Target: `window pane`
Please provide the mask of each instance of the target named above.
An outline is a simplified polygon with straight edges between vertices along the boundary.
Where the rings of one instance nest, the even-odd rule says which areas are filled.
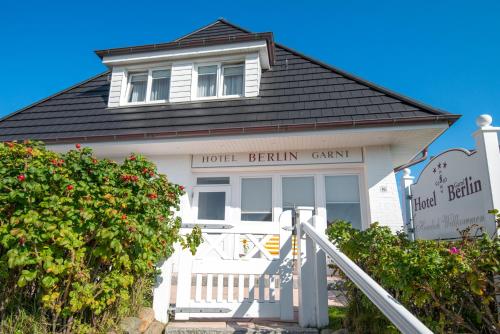
[[[223,95],[239,95],[239,96],[243,95],[243,75],[239,76],[224,76]]]
[[[331,223],[336,220],[344,220],[350,223],[353,227],[357,229],[361,229],[361,219],[360,204],[351,204],[342,203],[338,204],[326,204],[327,216],[327,222]]]
[[[152,77],[153,79],[160,78],[165,78],[170,77],[170,70],[154,70],[156,71],[152,71]]]
[[[168,100],[169,96],[170,82],[170,78],[166,77],[168,78],[166,78],[152,79],[151,98],[152,101],[161,100]]]
[[[212,65],[210,66],[199,66],[198,69],[198,73],[199,75],[208,74],[216,74],[217,72],[217,65]]]
[[[330,176],[325,177],[327,221],[330,223],[336,220],[344,220],[351,223],[354,228],[361,229],[361,213],[360,206],[359,181],[357,176]]]
[[[243,95],[243,66],[233,66],[229,67],[224,67],[223,70],[224,79],[223,90],[223,95]]]
[[[228,184],[230,183],[229,179],[230,181],[229,177],[198,177],[197,180],[197,184],[199,185],[203,185],[222,184]]]
[[[289,210],[295,208],[299,206],[307,206],[314,207],[315,203],[314,190],[314,177],[286,177],[282,179],[283,203],[283,211]]]
[[[203,220],[225,220],[225,200],[226,192],[199,192],[198,197],[198,219]]]
[[[227,66],[223,68],[224,77],[225,76],[230,76],[239,75],[243,75],[243,66]]]
[[[217,65],[211,66],[202,66],[198,67],[198,97],[203,97],[216,96],[217,76]]]
[[[145,102],[147,83],[147,74],[134,74],[136,75],[131,75],[130,82],[130,89],[129,102]]]
[[[242,179],[241,202],[241,220],[246,221],[252,220],[253,221],[272,221],[272,178],[248,178],[246,179]]]
[[[358,176],[329,176],[325,177],[326,199],[326,203],[337,202],[359,202],[359,191]]]

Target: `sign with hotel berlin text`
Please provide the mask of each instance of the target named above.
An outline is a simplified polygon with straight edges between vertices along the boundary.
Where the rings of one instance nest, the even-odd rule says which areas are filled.
[[[493,216],[487,212],[484,203],[491,194],[489,180],[480,162],[477,154],[461,149],[452,149],[441,154],[432,159],[422,172],[417,182],[411,186],[411,203],[413,214],[413,223],[416,239],[452,239],[460,237],[459,231],[471,226],[481,227],[491,235],[496,230]]]
[[[229,153],[193,155],[192,160],[192,168],[234,167],[263,166],[296,165],[325,164],[356,163],[363,162],[362,148],[339,148],[337,149],[325,149],[294,151],[295,150],[283,151],[255,152],[239,153]]]

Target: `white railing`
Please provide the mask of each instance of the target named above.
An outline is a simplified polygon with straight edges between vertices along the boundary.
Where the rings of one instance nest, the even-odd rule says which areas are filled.
[[[325,252],[333,261],[346,275],[379,309],[402,333],[433,333],[426,326],[403,306],[368,275],[328,240],[324,232],[327,226],[325,218],[312,215],[312,208],[298,208],[297,227],[297,234],[301,239],[299,246],[299,268],[299,322],[302,327],[323,327],[328,325],[326,278],[326,265]]]

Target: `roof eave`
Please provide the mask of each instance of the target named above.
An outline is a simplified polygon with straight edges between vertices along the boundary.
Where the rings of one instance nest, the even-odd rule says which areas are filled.
[[[462,115],[449,114],[445,115],[428,116],[412,118],[395,119],[353,120],[349,121],[327,122],[319,122],[299,124],[247,127],[224,128],[207,130],[172,131],[149,133],[100,136],[82,136],[39,139],[47,144],[55,144],[85,142],[107,142],[146,139],[150,140],[164,138],[179,138],[215,136],[228,135],[240,135],[262,133],[291,132],[302,131],[314,131],[334,129],[361,128],[365,128],[381,126],[416,125],[434,123],[447,123],[449,127]]]

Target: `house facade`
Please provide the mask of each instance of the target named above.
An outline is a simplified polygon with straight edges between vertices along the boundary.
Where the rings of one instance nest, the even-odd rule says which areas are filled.
[[[183,185],[186,190],[179,213],[186,225],[195,224],[220,228],[240,226],[251,232],[277,223],[282,212],[301,206],[311,207],[329,221],[343,218],[362,230],[375,220],[395,230],[402,230],[403,222],[394,170],[412,160],[449,127],[459,116],[437,110],[313,59],[275,42],[272,33],[252,33],[222,19],[174,41],[167,43],[96,51],[107,71],[5,117],[0,123],[0,141],[31,139],[45,141],[51,150],[66,151],[78,143],[92,147],[98,156],[120,160],[131,152],[147,155],[171,181]]]

